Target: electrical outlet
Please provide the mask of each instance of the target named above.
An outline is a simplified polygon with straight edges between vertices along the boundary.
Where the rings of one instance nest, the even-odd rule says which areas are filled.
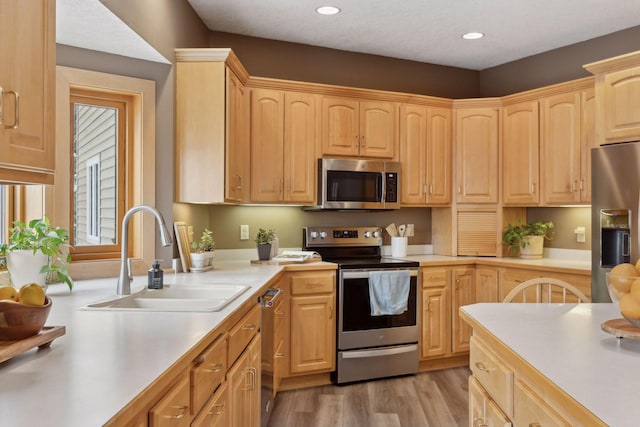
[[[240,240],[249,240],[249,225],[240,225]]]

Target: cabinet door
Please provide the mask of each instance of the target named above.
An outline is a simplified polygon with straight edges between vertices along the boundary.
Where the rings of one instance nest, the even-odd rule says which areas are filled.
[[[449,270],[446,268],[429,268],[422,271],[422,303],[423,311],[421,331],[421,358],[426,358],[436,356],[442,356],[449,352],[450,332],[450,310],[451,304],[449,296]]]
[[[400,159],[402,167],[401,194],[401,205],[426,206],[426,186],[427,162],[427,111],[425,107],[410,105],[401,105],[400,110]]]
[[[359,107],[359,155],[363,157],[390,158],[394,158],[396,150],[398,135],[398,108],[397,104],[389,102],[369,101],[361,101]]]
[[[498,271],[496,268],[486,267],[476,267],[475,299],[475,303],[484,302],[499,302],[498,293]]]
[[[458,311],[461,306],[472,304],[475,302],[474,280],[474,267],[457,267],[452,269],[452,310],[451,314],[452,320],[452,352],[455,353],[468,351],[472,330],[470,326],[460,318]]]
[[[581,92],[581,101],[582,105],[581,112],[581,176],[580,185],[581,195],[580,197],[581,201],[587,203],[591,202],[591,149],[599,146],[595,136],[595,91],[591,89]]]
[[[604,138],[608,143],[630,141],[636,140],[640,139],[640,106],[638,102],[640,98],[640,67],[612,72],[605,74],[604,79],[603,101],[604,107],[602,112],[604,116]]]
[[[427,160],[426,181],[427,203],[430,205],[436,205],[449,204],[451,201],[451,154],[452,136],[451,110],[446,108],[429,107],[427,110]]]
[[[260,407],[260,336],[259,333],[227,373],[230,422],[230,426],[240,426],[255,427],[259,426]]]
[[[462,203],[497,203],[498,199],[498,110],[494,108],[467,108],[456,110],[456,132],[455,136],[456,152],[456,171],[457,202]]]
[[[54,136],[55,62],[55,1],[36,0],[27,2],[3,1],[0,7],[0,26],[2,30],[2,42],[0,42],[0,94],[1,100],[0,121],[0,181],[53,184],[55,164]]]
[[[285,92],[284,119],[284,177],[285,181],[284,196],[284,201],[306,204],[314,204],[315,200],[316,180],[316,144],[318,132],[317,107],[317,99],[315,95],[293,92]]]
[[[321,127],[322,155],[335,155],[354,156],[358,155],[359,117],[359,105],[358,101],[347,98],[323,97],[321,104],[321,114],[322,118]]]
[[[227,130],[225,145],[225,198],[229,201],[242,202],[248,199],[249,193],[249,170],[250,166],[249,157],[249,132],[248,128],[249,118],[249,92],[231,70],[226,69],[226,122],[225,126]]]
[[[284,184],[283,177],[284,141],[283,137],[284,127],[284,92],[275,90],[259,89],[252,89],[251,94],[251,202],[279,202],[283,200],[283,192]]]
[[[543,397],[541,396],[532,388],[522,380],[518,378],[514,385],[514,414],[513,419],[515,424],[521,426],[569,427],[574,425],[563,417],[547,403]]]
[[[305,296],[291,296],[291,325],[290,348],[290,373],[295,374],[318,371],[332,371],[335,366],[335,325],[334,314],[335,300],[333,294],[320,294]]]
[[[580,179],[580,152],[581,148],[580,137],[580,126],[581,116],[580,112],[581,98],[578,92],[549,97],[541,99],[542,122],[542,130],[541,141],[544,176],[544,201],[548,204],[579,203],[580,199],[579,183]]]
[[[503,136],[502,140],[503,154],[503,200],[505,204],[522,205],[537,205],[539,201],[539,130],[538,101],[531,101],[507,106],[502,109],[502,122]]]

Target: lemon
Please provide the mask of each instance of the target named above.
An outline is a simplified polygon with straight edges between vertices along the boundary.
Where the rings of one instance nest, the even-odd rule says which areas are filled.
[[[1,287],[0,288],[0,300],[7,300],[16,301],[18,297],[18,293],[14,287],[10,286],[3,286]]]
[[[44,305],[46,300],[45,295],[44,289],[39,285],[34,283],[30,283],[22,286],[18,293],[18,301],[23,304],[28,305],[40,306]]]

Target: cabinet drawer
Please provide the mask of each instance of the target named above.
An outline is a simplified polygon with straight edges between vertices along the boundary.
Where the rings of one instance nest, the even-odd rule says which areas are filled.
[[[513,416],[513,370],[475,336],[472,336],[470,346],[470,368],[473,374],[488,393],[492,396],[495,401],[507,416]]]
[[[191,427],[227,427],[229,417],[228,413],[229,409],[227,393],[227,386],[225,382],[211,398],[191,424]]]
[[[440,287],[447,284],[448,278],[448,268],[431,268],[427,269],[422,269],[422,288],[433,287]]]
[[[334,292],[335,287],[335,273],[327,274],[319,274],[298,275],[291,277],[291,295],[299,295]]]
[[[228,368],[227,359],[227,335],[225,334],[217,339],[194,361],[194,365],[191,370],[192,406],[192,413],[196,414],[220,384],[221,384]]]
[[[150,427],[185,427],[190,425],[191,418],[190,411],[190,397],[189,376],[185,373],[182,378],[151,410],[149,414]]]
[[[244,350],[258,330],[260,322],[260,315],[259,306],[255,305],[245,317],[233,327],[229,333],[229,340],[228,363],[230,367],[238,357]]]
[[[514,388],[514,414],[513,418],[515,425],[520,425],[525,426],[536,425],[548,427],[570,427],[572,424],[565,419],[552,408],[531,388],[521,380],[516,380]]]

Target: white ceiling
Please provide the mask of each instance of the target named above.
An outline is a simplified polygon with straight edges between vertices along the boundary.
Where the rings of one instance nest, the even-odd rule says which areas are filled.
[[[123,22],[98,0],[56,0],[56,42],[61,44],[156,62],[169,64],[170,62],[159,53],[148,43]]]
[[[480,70],[624,29],[640,25],[640,0],[365,0],[187,0],[211,30],[385,56],[437,64]],[[334,16],[322,16],[315,13],[315,8],[323,5],[332,5],[341,8],[342,12]],[[472,31],[484,32],[486,36],[480,40],[468,41],[462,39],[461,34]]]

